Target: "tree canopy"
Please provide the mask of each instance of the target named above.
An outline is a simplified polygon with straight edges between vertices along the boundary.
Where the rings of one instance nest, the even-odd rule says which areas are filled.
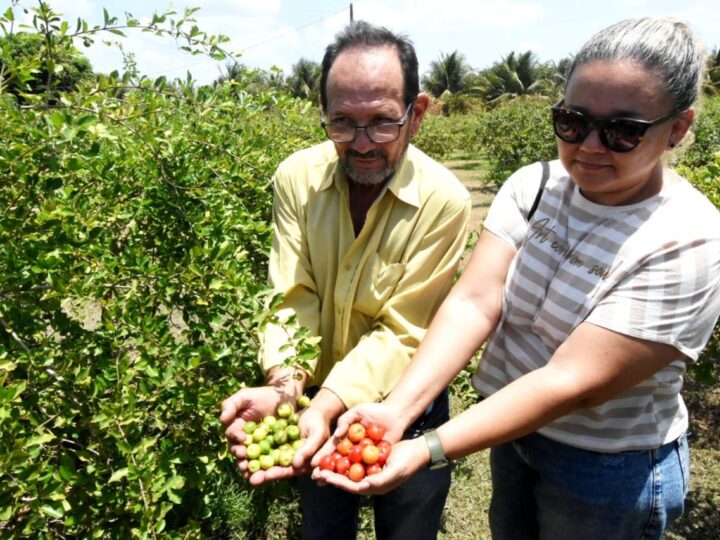
[[[93,79],[93,72],[90,62],[73,46],[71,41],[48,43],[40,33],[22,32],[0,38],[0,55],[4,69],[0,83],[3,89],[15,95],[64,92],[74,90],[81,81]]]
[[[456,50],[448,54],[441,54],[439,59],[431,62],[429,70],[422,79],[422,84],[423,88],[437,98],[447,91],[453,94],[461,92],[465,90],[468,77],[471,73],[472,69],[467,62],[464,55],[460,53]]]

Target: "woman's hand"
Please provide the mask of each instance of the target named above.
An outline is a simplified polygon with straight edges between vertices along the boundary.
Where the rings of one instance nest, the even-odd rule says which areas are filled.
[[[398,422],[399,414],[394,408],[385,403],[372,403],[359,405],[347,411],[338,418],[336,428],[332,435],[315,454],[311,461],[311,467],[317,467],[322,457],[333,452],[338,444],[346,435],[350,425],[357,422],[367,426],[372,423],[379,425],[385,430],[384,439],[391,443],[397,442],[401,439],[406,427]]]
[[[330,484],[354,494],[365,495],[382,495],[401,485],[413,475],[428,464],[430,459],[428,447],[423,437],[413,439],[403,440],[394,445],[386,463],[383,469],[378,473],[365,477],[358,482],[354,482],[345,476],[337,473],[315,468],[311,477],[321,483]]]
[[[354,423],[361,423],[366,426],[370,424],[377,424],[384,428],[385,433],[383,438],[389,442],[394,443],[402,439],[402,436],[407,426],[399,422],[400,412],[387,403],[371,403],[357,406],[349,410],[338,418],[337,425],[332,437],[340,439],[345,436],[350,425]]]

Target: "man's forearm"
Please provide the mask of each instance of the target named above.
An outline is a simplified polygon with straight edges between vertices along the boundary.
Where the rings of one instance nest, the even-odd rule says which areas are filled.
[[[346,406],[340,398],[332,391],[326,388],[321,388],[311,402],[311,406],[322,413],[329,425],[330,424],[335,421],[341,414],[347,410]]]
[[[281,396],[281,400],[287,400],[295,403],[299,397],[303,394],[307,377],[307,373],[301,369],[293,367],[283,368],[278,366],[270,369],[267,376],[267,385],[276,389]]]

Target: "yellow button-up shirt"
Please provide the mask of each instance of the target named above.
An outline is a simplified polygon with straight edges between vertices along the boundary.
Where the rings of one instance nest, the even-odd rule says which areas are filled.
[[[308,327],[314,336],[320,336],[321,355],[311,363],[308,385],[318,384],[333,391],[348,408],[359,403],[377,401],[387,396],[404,372],[432,317],[449,290],[465,245],[470,207],[469,193],[452,173],[411,145],[396,172],[369,209],[363,228],[356,238],[350,213],[347,178],[338,163],[337,153],[330,141],[293,154],[281,164],[274,177],[273,240],[269,263],[270,282],[275,291],[285,295],[279,315],[281,320],[294,312],[300,325]],[[289,330],[270,325],[264,331],[260,362],[266,371],[295,353],[286,345]]]

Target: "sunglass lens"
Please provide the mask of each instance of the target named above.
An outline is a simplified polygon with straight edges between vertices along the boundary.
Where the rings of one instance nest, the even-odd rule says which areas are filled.
[[[628,152],[634,149],[640,142],[646,130],[646,126],[629,120],[611,120],[602,128],[602,134],[604,139],[603,143],[611,150],[618,152]]]
[[[553,110],[554,128],[555,132],[558,137],[568,143],[576,143],[581,141],[587,136],[588,130],[588,123],[582,114],[564,110]]]

